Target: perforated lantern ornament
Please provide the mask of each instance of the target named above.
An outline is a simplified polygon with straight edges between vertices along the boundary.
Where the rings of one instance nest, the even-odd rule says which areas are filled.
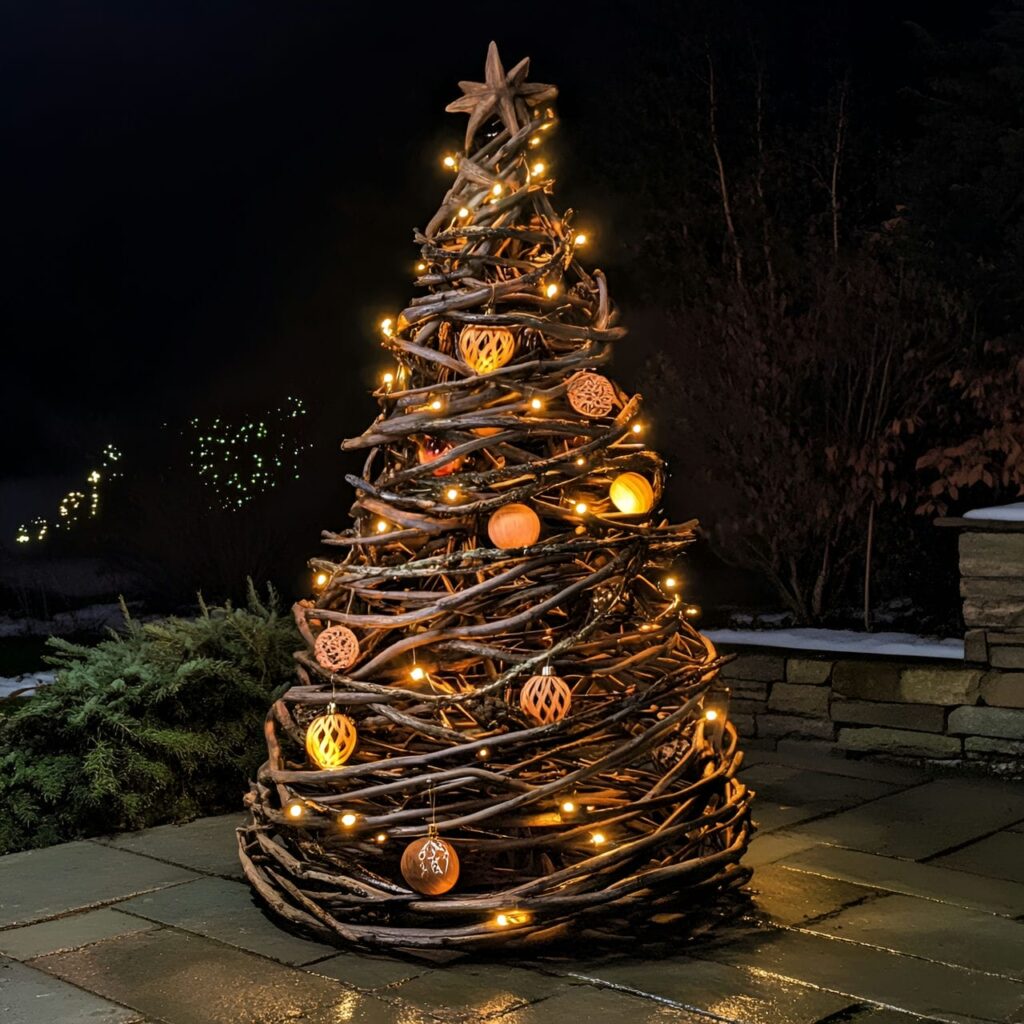
[[[647,514],[654,506],[654,490],[647,478],[637,472],[626,472],[616,477],[612,482],[609,489],[609,497],[618,510],[626,514]]]
[[[579,414],[591,418],[603,417],[610,413],[616,402],[616,392],[610,381],[602,375],[586,371],[581,371],[573,376],[568,382],[566,394],[570,406]]]
[[[488,522],[488,536],[496,547],[503,549],[525,547],[533,544],[539,539],[541,527],[540,519],[530,506],[519,503],[511,503],[496,510],[491,516]]]
[[[520,706],[524,713],[539,724],[546,725],[562,720],[571,708],[571,689],[563,679],[555,674],[552,666],[548,665],[542,669],[541,674],[531,677],[524,685],[520,694]]]
[[[314,646],[314,656],[321,667],[332,672],[344,671],[353,665],[359,657],[359,643],[354,633],[344,625],[336,624],[325,629],[317,636]]]
[[[415,891],[425,895],[441,895],[454,887],[459,877],[459,862],[454,846],[437,836],[435,827],[431,825],[427,836],[413,841],[403,852],[400,867],[404,879]]]
[[[507,364],[515,356],[516,346],[515,337],[511,331],[503,327],[469,324],[461,329],[458,340],[459,353],[464,362],[478,374],[489,373]]]
[[[358,735],[355,723],[347,716],[337,712],[336,706],[333,702],[328,705],[325,713],[313,719],[306,730],[306,749],[311,762],[321,769],[328,770],[339,768],[346,763],[356,746]]]

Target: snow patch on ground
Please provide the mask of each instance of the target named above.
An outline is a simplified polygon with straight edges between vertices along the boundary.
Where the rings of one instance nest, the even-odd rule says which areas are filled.
[[[47,685],[53,682],[56,673],[51,670],[25,674],[14,677],[0,677],[0,701],[15,694],[20,697],[27,696],[36,691],[39,687]]]
[[[1009,504],[976,509],[966,512],[963,518],[979,520],[1016,522],[1024,522],[1024,501]]]
[[[932,658],[963,661],[964,656],[964,643],[961,639],[928,637],[892,632],[861,633],[850,630],[836,630],[816,628],[794,628],[773,630],[718,629],[706,631],[706,635],[717,645],[755,646],[874,655]]]

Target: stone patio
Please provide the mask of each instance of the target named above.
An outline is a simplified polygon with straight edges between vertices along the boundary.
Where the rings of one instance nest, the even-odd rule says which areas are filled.
[[[262,915],[240,878],[234,844],[235,815],[0,858],[0,1020],[5,1024],[286,1024],[422,1024],[439,1021],[492,1021],[504,1024],[580,1024],[592,1020],[633,1024],[910,1024],[914,1021],[1024,1022],[1024,785],[985,779],[933,778],[917,770],[835,758],[812,759],[795,752],[752,752],[743,775],[758,794],[754,813],[761,827],[748,856],[755,871],[752,913],[663,959],[621,959],[579,952],[578,957],[484,963],[389,959],[345,952],[284,933]]]

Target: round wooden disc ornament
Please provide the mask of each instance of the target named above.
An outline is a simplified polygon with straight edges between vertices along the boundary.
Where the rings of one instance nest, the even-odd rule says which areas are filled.
[[[425,465],[435,461],[449,452],[453,448],[452,444],[439,438],[427,436],[418,447],[418,458],[420,463]],[[464,459],[460,457],[447,462],[433,470],[433,475],[439,477],[450,475],[459,469]]]
[[[356,635],[344,625],[335,624],[322,631],[315,640],[314,651],[315,658],[321,667],[332,672],[344,671],[353,665],[359,657],[359,644]]]
[[[355,748],[358,736],[355,724],[348,716],[337,712],[336,706],[333,702],[328,705],[325,713],[313,719],[306,730],[306,748],[310,761],[320,769],[327,770],[338,768],[345,764]]]
[[[536,675],[527,680],[520,693],[520,706],[523,712],[539,724],[546,725],[562,720],[569,711],[571,704],[571,689],[563,679],[555,674],[552,666],[545,666],[540,675]]]
[[[458,340],[459,353],[464,362],[478,374],[489,373],[507,364],[515,356],[516,346],[515,337],[511,331],[502,327],[472,324],[467,324],[461,329]]]
[[[593,418],[607,416],[616,404],[616,392],[610,381],[602,375],[586,371],[582,371],[572,376],[568,382],[566,394],[570,406],[581,415]]]
[[[401,872],[408,885],[417,892],[431,896],[440,895],[449,891],[456,884],[459,874],[459,861],[454,847],[431,830],[430,835],[413,841],[403,852],[400,865]]]
[[[612,482],[609,489],[609,497],[618,510],[626,514],[647,514],[654,506],[654,490],[647,478],[637,472],[626,472],[616,477]]]
[[[496,510],[489,519],[487,529],[489,538],[496,547],[503,549],[525,547],[533,544],[539,539],[541,528],[540,519],[531,507],[520,503],[511,503]]]

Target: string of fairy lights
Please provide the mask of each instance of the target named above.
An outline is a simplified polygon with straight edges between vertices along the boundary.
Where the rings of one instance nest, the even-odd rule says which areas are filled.
[[[240,421],[217,417],[210,420],[194,417],[178,432],[186,447],[188,468],[198,477],[209,497],[209,508],[227,511],[242,509],[255,499],[289,480],[299,480],[302,454],[313,446],[300,436],[299,424],[307,414],[305,401],[289,395],[281,405]],[[104,447],[92,469],[84,475],[82,485],[69,490],[59,501],[55,515],[34,517],[19,526],[14,539],[19,546],[39,545],[58,532],[67,532],[100,515],[102,493],[107,483],[124,476],[124,452],[112,443]]]
[[[84,478],[89,492],[76,489],[69,490],[59,501],[56,515],[52,521],[42,516],[37,516],[19,526],[15,538],[16,543],[23,545],[44,542],[52,531],[69,531],[86,519],[93,519],[99,515],[101,485],[106,481],[116,479],[122,475],[119,465],[123,457],[123,452],[113,444],[108,444],[102,450],[96,467],[89,471]]]
[[[213,495],[212,506],[225,510],[240,509],[287,479],[299,480],[301,455],[312,446],[295,435],[294,422],[307,415],[306,405],[301,398],[289,396],[282,405],[257,418],[236,422],[217,417],[206,423],[197,418],[190,420],[186,431],[189,441],[189,464]]]

